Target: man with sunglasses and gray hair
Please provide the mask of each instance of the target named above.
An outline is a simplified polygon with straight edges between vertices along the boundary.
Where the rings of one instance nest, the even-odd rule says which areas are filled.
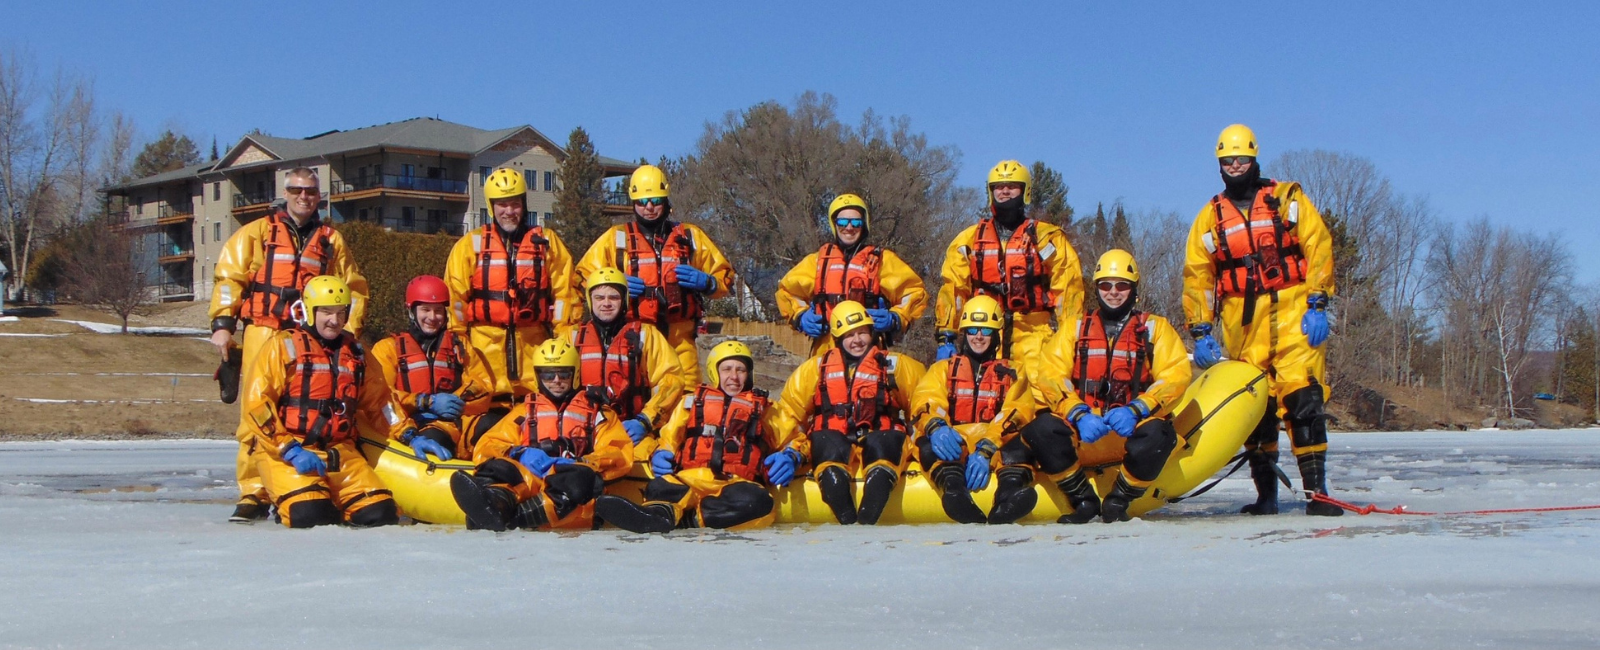
[[[337,277],[347,285],[353,300],[345,330],[358,335],[366,309],[369,289],[341,235],[319,217],[322,195],[317,171],[298,166],[285,173],[282,183],[287,200],[281,209],[241,227],[225,243],[216,264],[210,308],[212,343],[226,361],[234,347],[240,347],[241,377],[250,377],[256,356],[276,331],[295,327],[295,317],[291,312],[309,280],[322,274]],[[246,523],[265,518],[269,513],[267,494],[254,463],[249,460],[256,439],[242,417],[247,400],[241,400],[241,421],[235,433],[241,445],[236,461],[236,475],[241,495],[230,521]],[[244,324],[242,342],[236,344],[234,336],[241,320]]]

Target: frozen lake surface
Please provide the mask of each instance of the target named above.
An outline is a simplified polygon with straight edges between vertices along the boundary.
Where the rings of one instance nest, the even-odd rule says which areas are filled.
[[[484,533],[435,526],[291,531],[272,524],[231,525],[233,444],[213,441],[0,443],[0,647],[128,648],[634,647],[1113,648],[1593,648],[1600,645],[1600,510],[1496,515],[1308,517],[1284,494],[1285,514],[1268,518],[1233,514],[1254,495],[1245,471],[1200,498],[1118,525],[838,527],[788,526],[751,533],[680,532],[662,537],[607,531],[576,534]],[[1438,511],[1600,504],[1600,430],[1567,431],[1334,434],[1329,476],[1334,495],[1348,501]]]

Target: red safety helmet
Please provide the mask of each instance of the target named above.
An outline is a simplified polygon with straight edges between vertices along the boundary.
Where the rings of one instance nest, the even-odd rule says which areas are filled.
[[[415,278],[408,283],[405,295],[405,304],[408,309],[414,308],[418,303],[428,303],[449,304],[449,290],[441,278],[430,275],[423,275]]]

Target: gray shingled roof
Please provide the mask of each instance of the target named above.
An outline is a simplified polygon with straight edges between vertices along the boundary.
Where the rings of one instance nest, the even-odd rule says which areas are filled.
[[[206,163],[133,181],[122,185],[105,188],[105,191],[115,191],[195,177],[206,172],[272,166],[286,160],[330,159],[339,154],[386,147],[416,149],[472,155],[489,148],[508,137],[525,129],[530,130],[553,146],[564,157],[565,153],[558,144],[530,125],[493,130],[484,130],[435,118],[420,117],[411,119],[345,131],[335,131],[302,139],[284,138],[267,135],[251,135],[237,143],[224,159],[228,159],[247,139],[266,149],[278,159],[215,169],[216,163]],[[631,169],[634,163],[603,156],[599,159],[604,167]]]

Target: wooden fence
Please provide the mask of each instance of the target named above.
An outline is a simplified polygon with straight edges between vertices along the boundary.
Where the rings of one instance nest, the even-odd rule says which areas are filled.
[[[737,336],[768,336],[776,343],[793,354],[803,358],[810,356],[811,340],[807,337],[791,328],[787,323],[777,322],[759,322],[719,317],[706,317],[705,322],[710,333]]]

